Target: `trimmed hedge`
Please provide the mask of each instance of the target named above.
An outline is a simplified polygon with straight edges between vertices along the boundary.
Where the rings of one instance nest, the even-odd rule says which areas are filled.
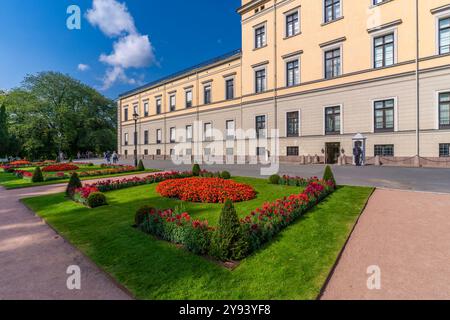
[[[68,184],[66,190],[66,195],[72,197],[75,192],[75,190],[82,187],[82,184],[80,179],[77,173],[75,171],[71,176]]]
[[[332,181],[336,186],[336,180],[335,180],[333,172],[330,166],[328,165],[327,165],[324,172],[323,179],[323,180],[328,181]]]
[[[99,192],[94,192],[89,195],[87,199],[87,205],[91,208],[96,208],[98,207],[107,205],[107,202],[106,197],[103,193]]]
[[[32,181],[33,183],[44,182],[44,177],[41,169],[39,168],[41,167],[36,167],[36,169],[35,169],[32,177]]]
[[[270,176],[269,179],[270,184],[274,184],[275,185],[279,184],[281,178],[280,176],[275,174],[275,175]]]

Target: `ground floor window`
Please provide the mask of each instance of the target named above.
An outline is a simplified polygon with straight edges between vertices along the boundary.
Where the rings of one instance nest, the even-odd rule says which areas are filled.
[[[175,149],[170,149],[170,155],[173,156],[175,155]]]
[[[389,157],[393,157],[394,155],[394,145],[375,145],[375,156]]]
[[[124,152],[125,156],[128,156],[128,150],[125,150]]]
[[[147,149],[144,150],[144,154],[146,157],[149,153]]]
[[[226,155],[229,156],[233,156],[234,154],[234,148],[227,148],[226,151]]]
[[[161,154],[161,149],[157,149],[156,151],[156,155],[160,156]]]
[[[186,155],[188,156],[192,156],[192,149],[186,149]]]
[[[440,144],[439,149],[440,158],[441,157],[450,157],[450,143],[448,144]]]
[[[299,154],[299,147],[287,147],[287,156],[298,156]]]
[[[266,149],[263,147],[258,147],[256,150],[256,155],[259,156],[265,156],[266,154]]]

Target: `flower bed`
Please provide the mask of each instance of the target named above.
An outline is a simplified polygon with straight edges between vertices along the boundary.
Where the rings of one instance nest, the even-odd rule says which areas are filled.
[[[43,172],[61,172],[74,171],[79,170],[79,167],[75,165],[71,164],[59,164],[55,165],[49,165],[42,169]]]
[[[19,178],[28,179],[32,179],[33,175],[33,173],[28,171],[22,170],[14,170],[13,173]]]
[[[33,164],[29,161],[25,160],[17,160],[19,161],[14,161],[9,164],[12,166],[25,166]]]
[[[268,203],[257,209],[240,221],[244,236],[249,245],[246,256],[259,249],[264,244],[271,240],[286,227],[293,223],[300,217],[305,214],[307,210],[313,207],[332,193],[335,189],[335,184],[331,181],[316,180],[310,183],[302,193],[283,198],[272,203]],[[196,221],[195,225],[188,213],[178,214],[171,210],[160,210],[149,208],[144,208],[138,211],[140,223],[138,227],[145,232],[160,237],[165,240],[175,243],[185,245],[187,249],[199,254],[211,254],[211,238],[216,235],[213,228],[208,227],[207,221]],[[195,235],[194,240],[191,238]]]
[[[241,184],[230,180],[226,180],[219,178],[212,178],[192,177],[189,178],[169,180],[162,182],[157,186],[156,191],[164,197],[171,198],[175,198],[183,201],[207,203],[223,203],[228,199],[237,202],[247,201],[256,198],[256,191],[250,185]]]
[[[308,178],[308,179],[301,177],[292,177],[287,175],[283,175],[285,176],[280,177],[279,184],[281,185],[292,186],[305,187],[312,183],[312,182],[316,182],[320,180],[316,177]]]
[[[91,208],[102,206],[107,204],[105,196],[101,193],[99,191],[96,187],[87,187],[77,188],[74,192],[72,198],[74,201],[82,204]]]
[[[151,174],[146,177],[142,178],[136,177],[132,178],[128,178],[116,180],[105,180],[86,186],[90,186],[98,188],[100,192],[105,192],[123,189],[138,186],[155,183],[163,181],[170,179],[184,178],[185,177],[192,176],[192,173],[188,172],[178,172],[175,171],[171,172],[167,172],[157,173]]]

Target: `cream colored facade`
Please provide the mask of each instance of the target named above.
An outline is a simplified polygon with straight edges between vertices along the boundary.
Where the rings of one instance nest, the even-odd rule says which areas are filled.
[[[135,123],[132,116],[136,106],[138,115],[138,155],[152,158],[168,156],[176,144],[170,142],[170,128],[180,129],[199,121],[210,123],[213,128],[225,132],[227,121],[234,120],[234,128],[255,129],[257,116],[264,116],[266,130],[279,129],[279,153],[282,161],[305,162],[304,156],[318,156],[321,161],[335,162],[331,147],[350,157],[354,146],[352,139],[359,132],[367,138],[366,155],[369,161],[383,149],[384,164],[410,165],[410,158],[417,156],[417,102],[416,98],[417,74],[419,75],[419,107],[420,113],[419,150],[423,165],[438,166],[447,164],[445,153],[450,143],[450,126],[445,126],[445,102],[438,103],[450,89],[450,55],[446,48],[447,30],[439,23],[450,17],[450,0],[419,0],[418,16],[419,28],[417,27],[415,0],[243,0],[238,12],[242,17],[242,50],[225,56],[186,72],[122,95],[119,99],[119,154],[132,156],[135,148],[133,139]],[[376,130],[375,104],[381,101],[393,101],[393,120],[389,119],[388,130]],[[339,51],[339,72],[326,79],[326,52]],[[236,143],[219,141],[207,147],[209,153],[226,155],[226,149],[234,148],[234,155],[241,154],[236,148]],[[332,134],[327,133],[328,119],[325,114],[328,107],[338,107],[340,115],[339,124]],[[379,60],[380,55],[375,55],[375,39],[391,36],[393,46],[383,48],[385,59]],[[288,137],[287,116],[291,112],[298,112],[298,130]],[[288,63],[295,61],[299,64],[292,83],[288,86]],[[257,92],[256,71],[265,71],[264,92]],[[186,142],[186,149],[192,149],[192,155],[204,155],[206,146],[191,146]],[[233,78],[233,97],[227,100],[225,83]],[[326,3],[335,4],[331,21],[326,21]],[[249,138],[244,155],[255,156],[256,151]],[[205,105],[204,96],[205,85],[211,87],[211,102]],[[189,90],[192,94],[192,107],[186,107],[186,94]],[[176,110],[170,110],[171,95],[175,97]],[[276,153],[270,144],[265,151],[272,155]],[[161,99],[161,113],[157,114],[157,100]],[[375,67],[375,61],[386,61],[384,66]],[[419,51],[416,47],[416,29],[419,36]],[[161,130],[161,144],[157,140],[157,130]],[[200,133],[193,140],[204,140]],[[265,36],[256,37],[262,29]],[[288,146],[292,154],[288,157]]]

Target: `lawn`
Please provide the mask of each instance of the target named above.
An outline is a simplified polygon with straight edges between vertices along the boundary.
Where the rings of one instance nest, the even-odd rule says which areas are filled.
[[[46,185],[50,185],[67,183],[70,179],[64,179],[37,183],[33,183],[30,179],[24,179],[16,177],[13,173],[6,173],[0,170],[0,185],[4,187],[9,190],[11,189],[15,189],[31,187]],[[135,172],[121,173],[109,175],[96,176],[82,177],[79,179],[83,180],[90,180],[98,178],[105,178],[125,176],[130,175],[143,173],[147,172],[151,173],[159,170],[149,169],[143,172]],[[80,170],[77,170],[77,172],[99,170],[102,168],[99,166],[95,166],[91,167],[85,166],[80,166]],[[32,167],[24,168],[19,170],[21,170],[33,172],[35,168]]]
[[[161,208],[172,208],[180,202],[161,198],[155,193],[156,184],[138,187],[106,193],[110,206],[93,209],[88,209],[64,198],[62,194],[25,199],[27,205],[100,266],[114,277],[140,299],[316,299],[354,224],[372,191],[372,188],[350,187],[340,187],[336,192],[298,221],[284,231],[272,242],[245,260],[232,272],[213,262],[131,228],[136,209],[145,204]],[[266,201],[271,201],[286,195],[300,192],[301,188],[269,185],[266,180],[247,178],[238,178],[234,180],[251,184],[258,192],[258,198],[251,201],[236,204],[237,213],[243,217]],[[221,206],[188,203],[185,208],[195,218],[208,219],[212,225],[217,223]]]

